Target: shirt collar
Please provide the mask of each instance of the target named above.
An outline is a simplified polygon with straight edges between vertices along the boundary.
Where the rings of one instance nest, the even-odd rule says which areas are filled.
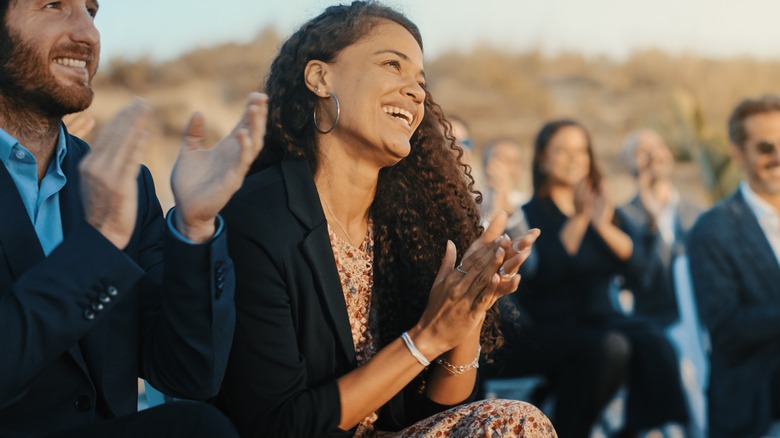
[[[10,157],[13,147],[18,144],[18,141],[4,130],[0,127],[0,161],[6,164]]]
[[[662,211],[675,211],[679,205],[681,197],[678,191],[673,187],[670,192],[666,203],[662,205]]]
[[[67,144],[65,131],[62,124],[61,124],[59,132],[57,147],[56,152],[56,168],[58,172],[62,173],[61,167],[67,152]]]
[[[742,181],[740,184],[740,190],[748,206],[758,219],[774,219],[778,218],[778,214],[770,204],[758,196],[752,189],[746,181]]]
[[[28,152],[27,148],[19,144],[18,140],[5,131],[4,129],[0,128],[0,161],[7,165],[14,147],[18,147]],[[56,160],[54,161],[55,169],[60,172],[62,163],[63,162],[67,152],[67,145],[65,132],[61,124],[59,131],[58,139],[55,152]]]

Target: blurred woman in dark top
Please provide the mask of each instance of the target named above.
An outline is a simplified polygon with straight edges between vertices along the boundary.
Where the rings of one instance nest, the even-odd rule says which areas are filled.
[[[601,175],[595,161],[589,135],[582,125],[573,120],[555,120],[544,125],[536,138],[533,165],[534,197],[523,207],[529,226],[541,229],[542,233],[533,248],[538,261],[535,272],[525,273],[519,292],[514,298],[520,309],[520,316],[505,322],[506,347],[497,356],[491,373],[503,376],[542,373],[547,377],[556,396],[553,418],[561,437],[588,437],[597,417],[625,380],[628,387],[625,428],[621,434],[627,436],[671,422],[685,422],[687,415],[674,351],[659,329],[622,314],[613,304],[611,295],[617,276],[628,273],[634,247],[626,231],[630,224],[617,213],[601,189]]]

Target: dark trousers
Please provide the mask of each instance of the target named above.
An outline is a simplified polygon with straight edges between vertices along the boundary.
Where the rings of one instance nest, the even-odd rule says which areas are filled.
[[[626,407],[626,430],[638,431],[661,425],[667,422],[687,422],[688,416],[675,353],[660,329],[642,322],[621,318],[613,321],[575,324],[539,324],[503,327],[505,344],[496,356],[495,363],[480,369],[484,377],[515,377],[533,374],[542,374],[548,379],[551,393],[555,396],[553,422],[560,437],[589,437],[591,429],[606,405],[623,383],[627,384],[628,396]]]
[[[677,354],[660,327],[645,321],[627,318],[616,321],[613,327],[629,339],[632,351],[627,383],[628,393],[626,404],[626,430],[639,431],[660,426],[671,421],[685,425],[689,419],[688,410],[681,379]]]
[[[46,436],[46,438],[87,438],[91,437],[132,438],[142,437],[147,438],[155,437],[186,438],[230,438],[239,436],[231,422],[220,412],[212,406],[203,403],[187,402],[176,402],[165,404],[133,414],[110,420],[103,421]]]
[[[599,414],[618,388],[622,379],[628,352],[625,346],[618,345],[611,352],[607,345],[607,334],[601,330],[569,330],[553,326],[537,327],[524,327],[520,333],[514,333],[504,327],[505,344],[496,357],[494,364],[480,367],[480,372],[485,378],[496,377],[515,377],[533,374],[542,374],[547,378],[550,392],[555,396],[554,410],[551,418],[559,436],[575,438],[587,438]],[[605,373],[604,369],[611,366],[615,372]],[[539,405],[543,400],[529,400]]]

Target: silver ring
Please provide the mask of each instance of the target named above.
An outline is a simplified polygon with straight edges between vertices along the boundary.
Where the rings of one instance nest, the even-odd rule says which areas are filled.
[[[500,277],[505,280],[507,280],[512,279],[516,274],[517,276],[517,272],[515,272],[511,274],[507,274],[504,268],[504,266],[501,266],[499,270]]]
[[[461,273],[463,274],[467,274],[468,272],[462,269],[462,264],[460,264],[456,266],[455,269],[456,270]]]

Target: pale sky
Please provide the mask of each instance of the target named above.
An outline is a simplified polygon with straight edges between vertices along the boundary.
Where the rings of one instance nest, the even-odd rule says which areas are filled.
[[[780,59],[780,0],[477,0],[389,0],[385,3],[402,11],[418,25],[422,32],[427,56],[434,56],[451,49],[467,50],[484,42],[507,50],[520,50],[536,47],[549,51],[570,50],[621,57],[637,48],[661,48],[675,53],[686,52],[716,56],[751,56]],[[132,60],[147,55],[157,59],[167,59],[199,46],[210,46],[230,41],[247,42],[266,26],[273,25],[285,35],[289,35],[296,27],[338,1],[304,0],[102,0],[97,22],[102,34],[104,60],[119,56]]]

